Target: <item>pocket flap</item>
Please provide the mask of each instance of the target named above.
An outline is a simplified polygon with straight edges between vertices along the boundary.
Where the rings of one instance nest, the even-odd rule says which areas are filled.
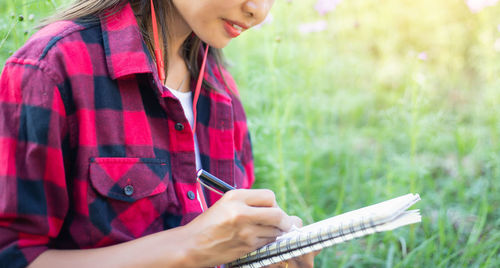
[[[90,180],[93,187],[102,195],[111,198],[127,202],[133,202],[142,198],[159,194],[166,191],[169,178],[169,166],[166,160],[155,158],[122,158],[113,157],[109,158],[90,158]]]

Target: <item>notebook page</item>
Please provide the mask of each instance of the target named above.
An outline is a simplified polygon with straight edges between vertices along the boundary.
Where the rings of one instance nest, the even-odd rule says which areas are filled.
[[[277,238],[277,240],[295,235],[298,232],[304,232],[313,231],[318,228],[323,227],[355,218],[361,218],[370,215],[370,217],[374,222],[375,225],[388,221],[398,216],[408,208],[420,200],[419,194],[408,194],[403,196],[402,196],[372,205],[332,217],[300,228],[294,232],[285,234]]]
[[[376,226],[377,227],[358,231],[353,233],[348,236],[338,236],[325,241],[312,244],[305,247],[296,249],[280,254],[236,265],[233,265],[229,267],[250,268],[258,268],[290,259],[337,244],[342,243],[355,238],[360,237],[377,232],[387,231],[395,229],[399,227],[419,222],[422,220],[418,210],[410,210],[412,211],[407,211],[402,214],[393,221]]]
[[[336,238],[341,238],[346,241],[356,237],[358,231],[364,231],[366,236],[368,231],[376,226],[394,219],[401,215],[408,208],[420,199],[419,195],[408,194],[403,196],[386,201],[370,206],[346,213],[303,227],[279,237],[276,241],[248,254],[244,257],[237,260],[232,264],[238,264],[271,256],[286,252],[325,240]]]

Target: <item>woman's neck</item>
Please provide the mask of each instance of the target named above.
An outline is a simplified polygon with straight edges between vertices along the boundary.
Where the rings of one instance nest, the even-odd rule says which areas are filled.
[[[168,33],[167,40],[167,49],[162,48],[162,54],[167,56],[165,64],[167,77],[166,78],[165,84],[170,88],[185,92],[190,90],[189,73],[182,54],[182,46],[185,40],[189,37],[192,32],[192,30],[179,13],[177,9],[174,6],[168,13],[168,17],[164,20],[167,24]],[[150,23],[146,24],[149,25],[146,30],[149,36],[153,36],[153,31]],[[159,24],[158,31],[160,40],[160,44],[163,44],[163,39],[161,27]],[[156,12],[157,17],[162,15],[166,12]],[[186,81],[183,84],[182,81]]]
[[[178,90],[182,92],[186,92],[190,90],[190,86],[188,77],[189,73],[182,54],[182,46],[186,39],[188,38],[192,31],[174,6],[172,12],[167,19],[169,32],[169,37],[167,41],[167,65],[166,63],[167,71],[167,77],[165,83],[165,85]]]
[[[177,57],[177,59],[169,57],[169,61],[167,63],[167,75],[165,85],[169,88],[177,90],[177,91],[186,92],[190,90],[190,85],[189,72],[184,61],[181,57]]]

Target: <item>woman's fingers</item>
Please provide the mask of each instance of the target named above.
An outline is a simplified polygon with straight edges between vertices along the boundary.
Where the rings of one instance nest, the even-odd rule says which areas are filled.
[[[287,261],[268,266],[268,268],[279,268],[283,267],[292,268],[301,268],[314,267],[314,260],[315,256],[319,254],[322,250],[318,250],[307,254],[296,257]],[[299,217],[295,216],[288,216],[288,221],[289,219],[290,223],[297,227],[302,227],[303,224],[301,219]]]
[[[253,207],[248,207],[248,215],[252,223],[256,224],[272,226],[278,228],[283,231],[286,232],[290,230],[293,223],[291,217],[287,215],[284,211],[277,207],[262,208],[262,207],[257,208]]]
[[[313,268],[314,266],[314,258],[317,254],[316,252],[312,252],[312,253],[307,254],[285,261],[268,266],[265,268]]]
[[[297,217],[288,216],[282,209],[277,206],[274,193],[269,190],[233,190],[228,192],[217,202],[210,208],[187,225],[193,230],[194,241],[193,244],[197,245],[194,255],[205,261],[203,265],[213,266],[217,264],[228,262],[269,243],[275,241],[277,237],[290,230],[293,225],[299,227],[302,225],[301,220]],[[211,260],[205,258],[207,252],[212,256],[218,256],[218,258]],[[226,252],[227,254],[220,255],[219,252]]]
[[[271,226],[257,226],[257,229],[255,233],[259,238],[271,239],[273,241],[279,236],[283,234],[283,231],[278,228]]]
[[[300,228],[301,226],[302,228],[303,224],[302,219],[296,216],[290,216],[290,220],[293,225]]]
[[[274,193],[272,191],[265,189],[259,189],[255,190],[233,190],[226,193],[223,198],[228,201],[244,202],[239,205],[245,205],[234,210],[237,212],[232,214],[234,215],[236,222],[244,222],[248,221],[255,224],[274,226],[284,231],[289,231],[292,225],[296,224],[297,220],[300,221],[300,219],[290,217],[281,209],[277,206]]]
[[[309,253],[290,260],[289,263],[289,268],[306,268],[310,267],[310,268],[314,267],[314,257],[317,255],[313,253]]]
[[[235,200],[241,200],[249,206],[256,207],[276,207],[277,205],[275,195],[273,191],[265,189],[256,189],[252,190],[240,189],[238,190],[233,190],[226,193],[223,198]]]
[[[251,225],[244,228],[240,230],[239,235],[242,240],[250,240],[254,238],[259,238],[273,241],[279,236],[283,233],[280,229],[270,226],[256,225]]]

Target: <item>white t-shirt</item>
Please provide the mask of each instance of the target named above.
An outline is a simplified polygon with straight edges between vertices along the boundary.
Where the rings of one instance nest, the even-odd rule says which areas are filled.
[[[192,97],[192,93],[191,91],[187,92],[183,92],[171,89],[172,88],[167,87],[174,96],[179,99],[186,117],[191,127],[193,126],[194,122],[193,108]],[[198,144],[196,134],[194,134],[194,142],[195,152],[196,168],[197,170],[201,168],[201,162]]]

